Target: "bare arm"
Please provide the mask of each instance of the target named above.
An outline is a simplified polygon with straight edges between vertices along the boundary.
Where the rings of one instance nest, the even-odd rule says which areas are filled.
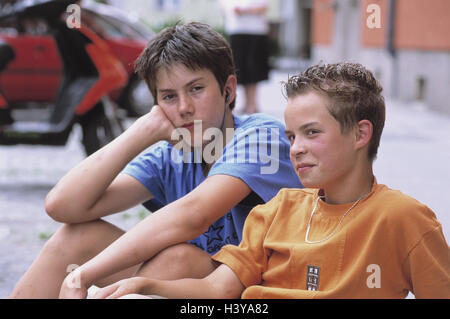
[[[222,263],[216,270],[206,277],[202,279],[184,279],[168,281],[162,280],[156,280],[140,277],[136,277],[123,280],[99,290],[94,297],[99,299],[104,298],[112,299],[113,298],[118,298],[127,294],[134,293],[145,295],[156,295],[168,298],[179,299],[185,298],[200,299],[235,299],[240,297],[245,287],[230,267]]]
[[[112,213],[118,212],[136,205],[153,197],[146,188],[129,176],[121,176],[117,177],[124,167],[135,157],[149,146],[159,141],[169,137],[173,127],[159,106],[154,106],[151,112],[138,119],[132,126],[116,139],[86,159],[66,174],[48,194],[45,201],[45,209],[51,217],[59,222],[72,223],[84,222],[97,219]],[[127,196],[119,196],[126,191]]]
[[[250,15],[263,15],[267,12],[268,8],[268,6],[267,5],[263,5],[261,6],[257,6],[244,9],[244,8],[237,7],[235,10],[236,14],[241,15],[247,14]]]
[[[200,235],[214,222],[225,214],[250,193],[250,188],[240,179],[224,175],[217,175],[208,178],[190,193],[182,198],[168,205],[149,216],[121,237],[98,255],[79,268],[80,281],[84,290],[97,280],[139,263],[146,261],[162,250],[177,243],[183,243]],[[67,282],[71,281],[70,274],[62,288],[62,297],[70,296],[71,292],[67,290]]]

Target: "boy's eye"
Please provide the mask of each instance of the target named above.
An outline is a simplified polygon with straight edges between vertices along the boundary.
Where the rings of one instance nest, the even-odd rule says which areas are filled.
[[[311,129],[307,131],[306,134],[306,135],[311,136],[316,134],[320,132],[319,131],[314,129]]]
[[[192,89],[192,91],[193,91],[195,92],[200,90],[204,87],[200,86],[194,86]]]
[[[173,94],[168,94],[164,96],[163,95],[163,100],[170,100],[174,98],[176,96]]]

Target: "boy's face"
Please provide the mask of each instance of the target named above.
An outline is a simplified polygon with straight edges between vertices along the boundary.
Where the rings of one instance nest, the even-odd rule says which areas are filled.
[[[329,112],[327,108],[328,99],[313,91],[311,91],[289,99],[285,112],[286,134],[291,143],[290,152],[291,161],[304,187],[326,189],[334,186],[345,185],[345,181],[350,175],[356,163],[355,144],[355,136],[350,129],[347,133],[342,133],[339,123]]]
[[[218,83],[213,73],[207,69],[193,70],[187,68],[181,64],[176,64],[168,69],[160,69],[156,74],[156,87],[158,104],[162,107],[169,119],[176,128],[186,128],[192,135],[191,145],[198,145],[208,143],[202,139],[204,131],[209,128],[217,128],[223,131],[233,123],[229,123],[232,118],[229,103],[233,99],[236,86],[234,76],[230,76],[225,86],[225,92],[229,92],[230,97],[227,104],[225,101],[225,93],[222,94]]]

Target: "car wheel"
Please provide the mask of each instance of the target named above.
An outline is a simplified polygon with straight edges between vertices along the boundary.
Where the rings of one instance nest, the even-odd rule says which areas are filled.
[[[115,111],[115,107],[109,99],[103,99],[90,113],[86,114],[81,123],[83,134],[83,138],[82,142],[85,149],[86,155],[90,155],[113,140],[124,131],[122,120]]]
[[[128,115],[134,117],[139,117],[149,112],[151,108],[154,104],[154,99],[148,88],[147,84],[141,79],[135,76],[131,81],[128,87],[124,100],[123,107],[128,111]]]

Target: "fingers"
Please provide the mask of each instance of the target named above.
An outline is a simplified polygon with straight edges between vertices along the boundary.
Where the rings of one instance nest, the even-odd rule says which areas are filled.
[[[65,278],[61,286],[59,296],[60,299],[85,299],[87,295],[87,290],[81,283],[79,275],[74,271]]]
[[[117,283],[101,288],[93,295],[93,299],[111,299],[112,297],[116,292],[119,289],[120,285],[121,284]]]
[[[139,286],[138,284],[141,278],[131,278],[125,279],[113,284],[100,289],[94,294],[93,299],[115,299],[123,296],[128,294],[139,293]]]
[[[175,129],[176,127],[174,123],[171,120],[165,111],[162,107],[158,105],[154,105],[152,108],[151,113],[154,109],[154,112],[160,112],[165,119],[166,120],[170,123],[172,129]]]
[[[120,297],[118,298],[120,299],[155,299],[150,296],[143,295],[137,294],[126,294],[128,295],[124,295]]]

